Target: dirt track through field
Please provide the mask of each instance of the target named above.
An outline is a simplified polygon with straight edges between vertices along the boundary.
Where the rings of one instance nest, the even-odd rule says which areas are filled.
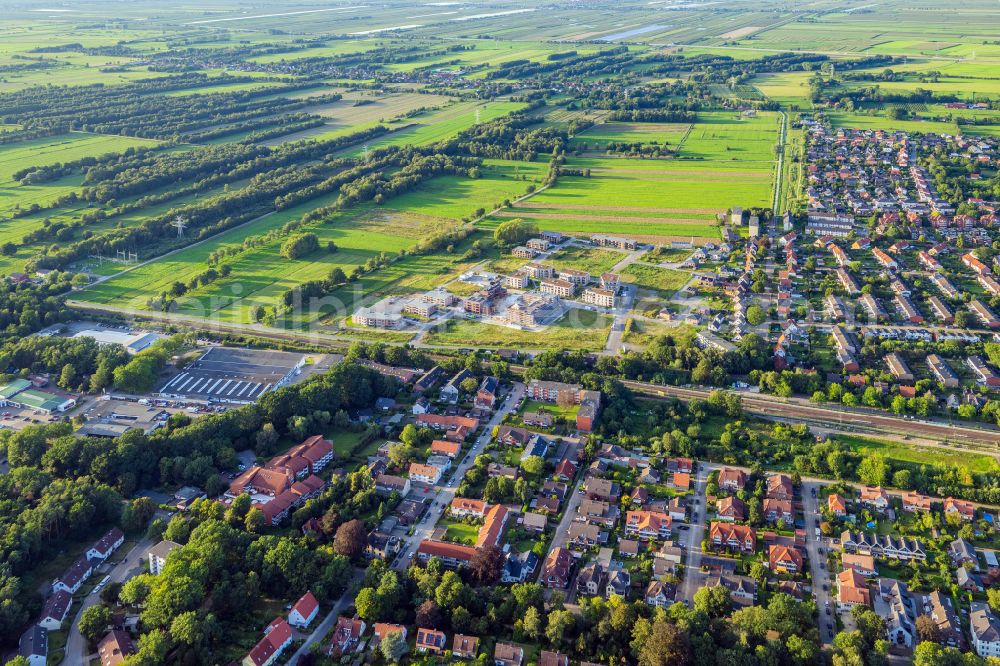
[[[711,220],[687,218],[671,218],[617,216],[591,215],[582,214],[578,215],[550,213],[532,213],[525,217],[541,220],[573,220],[593,222],[627,223],[640,224],[689,224],[703,227],[710,226],[715,226]],[[516,211],[505,211],[498,214],[498,216],[508,218],[524,217],[526,216]]]
[[[605,174],[635,174],[647,176],[641,180],[696,180],[700,182],[732,182],[736,177],[744,179],[759,173],[760,180],[770,180],[770,174],[758,171],[749,172],[737,169],[730,171],[677,170],[671,169],[633,169],[613,167],[595,167],[590,169],[592,175]]]
[[[535,203],[530,201],[517,208],[533,209],[576,210],[597,210],[660,213],[717,214],[720,208],[665,208],[630,206],[613,206],[603,205],[599,206],[584,204]]]

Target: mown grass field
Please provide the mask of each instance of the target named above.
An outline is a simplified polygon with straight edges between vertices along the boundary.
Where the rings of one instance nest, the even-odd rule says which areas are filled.
[[[752,84],[765,95],[786,107],[796,107],[800,109],[807,109],[811,107],[808,82],[811,72],[778,72],[764,74],[754,77]]]
[[[636,143],[657,144],[663,146],[675,146],[680,143],[690,129],[690,125],[685,123],[640,123],[608,122],[595,125],[575,136],[571,144],[572,149],[605,151],[609,142],[620,143]]]
[[[881,454],[887,459],[913,464],[953,466],[967,469],[971,472],[985,472],[995,469],[998,463],[994,457],[969,451],[953,451],[891,441],[873,439],[859,436],[838,435],[834,438],[862,454]]]
[[[386,146],[423,146],[447,139],[475,125],[477,121],[477,109],[479,122],[486,122],[524,108],[525,104],[517,102],[460,102],[410,118],[397,125],[399,128],[368,143],[368,148],[372,150]],[[346,150],[343,154],[356,157],[362,155],[364,151],[363,147],[359,146]]]
[[[438,109],[454,102],[453,98],[442,95],[420,94],[413,92],[401,92],[386,94],[380,94],[369,91],[353,91],[344,94],[343,99],[333,103],[319,104],[302,109],[303,112],[319,115],[327,119],[324,125],[264,141],[264,145],[276,145],[282,143],[307,139],[321,140],[358,132],[382,124],[401,127],[409,121],[389,122],[398,117],[422,108]]]
[[[431,345],[468,346],[493,348],[542,349],[564,348],[578,350],[597,350],[603,348],[610,330],[611,318],[590,311],[574,309],[569,311],[562,319],[540,332],[522,331],[476,321],[462,320],[449,320],[449,326],[443,330],[435,330],[424,337],[424,342]]]
[[[631,263],[622,272],[622,280],[634,284],[642,289],[648,289],[656,291],[666,298],[682,287],[690,278],[691,274],[687,271],[669,269],[642,263]]]
[[[650,160],[607,158],[571,158],[567,164],[573,168],[590,169],[590,176],[561,176],[555,185],[484,222],[484,226],[493,227],[505,218],[518,217],[531,220],[540,228],[581,235],[600,234],[618,234],[652,242],[719,238],[717,214],[728,206],[768,206],[772,185],[772,164],[764,162],[741,162],[686,160]]]
[[[625,258],[625,254],[615,250],[588,248],[571,247],[559,251],[549,256],[544,263],[553,265],[558,268],[566,268],[587,271],[593,276],[598,276],[602,273],[608,272],[620,261]]]
[[[681,145],[680,157],[690,159],[725,161],[773,162],[775,158],[773,147],[776,143],[779,129],[777,114],[761,112],[756,117],[745,117],[736,112],[699,112],[697,120]]]

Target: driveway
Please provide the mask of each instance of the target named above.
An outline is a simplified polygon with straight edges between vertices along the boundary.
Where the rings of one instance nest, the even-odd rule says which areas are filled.
[[[409,565],[417,547],[422,541],[430,537],[438,520],[455,496],[455,490],[478,455],[482,453],[492,438],[492,429],[501,424],[506,415],[514,410],[526,391],[526,386],[520,382],[515,382],[508,397],[485,426],[470,450],[460,462],[452,468],[451,475],[446,483],[433,486],[435,493],[419,494],[432,500],[430,506],[421,521],[414,525],[412,535],[404,538],[400,554],[392,565],[397,571],[405,571]],[[418,495],[411,493],[415,499],[423,499]]]

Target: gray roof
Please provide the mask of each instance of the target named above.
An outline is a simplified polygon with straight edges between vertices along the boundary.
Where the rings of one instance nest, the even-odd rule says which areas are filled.
[[[973,635],[977,640],[985,642],[1000,642],[1000,622],[987,608],[981,608],[973,611],[970,616],[970,622]]]
[[[47,657],[48,653],[47,634],[47,630],[39,625],[36,624],[31,627],[20,637],[18,654],[27,658],[33,656],[38,656]]]

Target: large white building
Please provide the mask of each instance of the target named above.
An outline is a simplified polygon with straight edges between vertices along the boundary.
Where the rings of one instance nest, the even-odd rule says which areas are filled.
[[[181,547],[180,544],[167,540],[162,540],[148,551],[148,567],[151,575],[159,575],[165,565],[169,553],[176,549]]]

